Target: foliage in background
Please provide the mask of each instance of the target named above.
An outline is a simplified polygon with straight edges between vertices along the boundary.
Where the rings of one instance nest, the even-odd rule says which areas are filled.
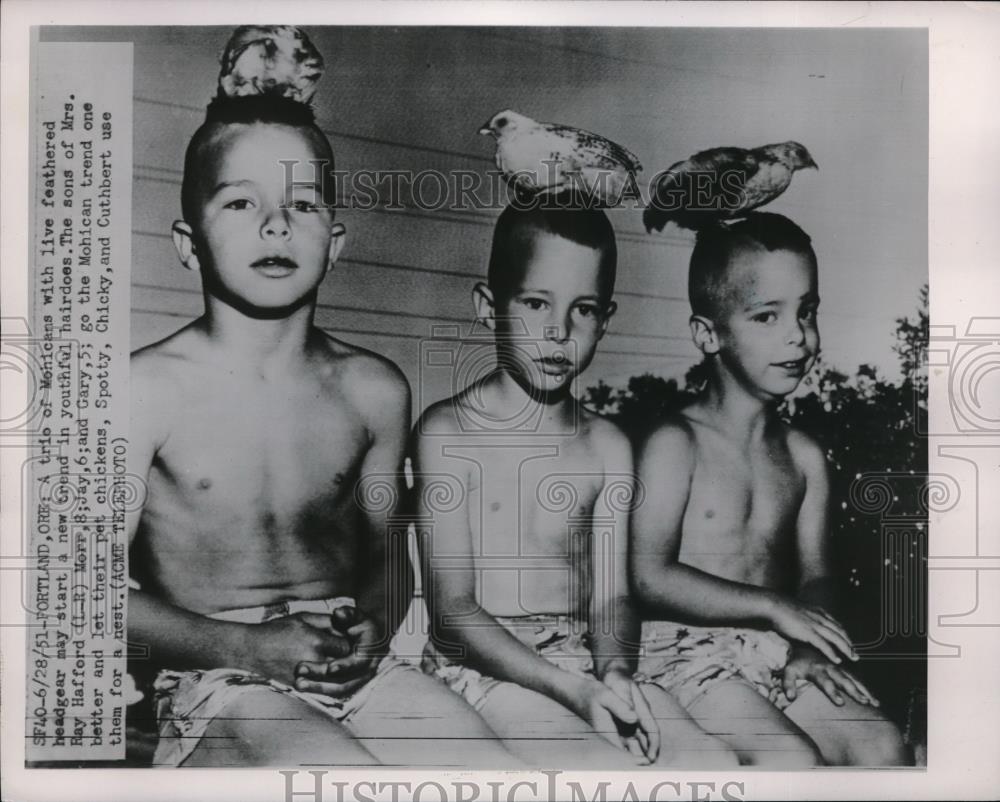
[[[924,356],[929,334],[928,287],[921,288],[916,316],[897,318],[894,350],[899,360],[902,378],[891,382],[870,365],[860,364],[851,376],[821,362],[811,371],[799,393],[782,405],[781,413],[791,424],[812,436],[825,450],[830,468],[832,497],[831,532],[838,577],[846,604],[845,619],[862,653],[894,660],[920,658],[925,649],[926,599],[927,444],[926,439],[927,377]],[[603,383],[588,389],[583,401],[598,412],[614,419],[637,441],[654,426],[696,397],[705,382],[703,363],[688,370],[683,384],[647,374],[630,378],[625,389],[615,389]],[[889,675],[883,696],[900,691]]]

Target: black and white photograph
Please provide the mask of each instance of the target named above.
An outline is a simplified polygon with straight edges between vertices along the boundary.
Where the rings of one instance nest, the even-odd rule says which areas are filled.
[[[181,769],[156,778],[206,777],[186,769],[268,769],[267,798],[561,799],[745,799],[794,787],[805,799],[888,779],[916,790],[936,763],[933,667],[973,660],[964,632],[994,643],[1000,594],[985,502],[996,468],[998,299],[975,294],[976,265],[955,270],[959,293],[936,268],[933,32],[925,25],[652,24],[640,14],[596,24],[564,3],[565,21],[357,21],[270,14],[216,21],[50,20],[32,26],[26,114],[26,315],[5,315],[4,367],[25,377],[28,398],[2,432],[21,497],[17,547],[23,634],[23,772],[92,777],[114,769]],[[956,293],[973,299],[966,318],[936,312]],[[989,174],[951,153],[979,187]],[[370,779],[405,769],[405,789]]]

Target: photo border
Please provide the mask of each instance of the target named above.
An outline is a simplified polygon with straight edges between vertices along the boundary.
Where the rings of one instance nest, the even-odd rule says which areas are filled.
[[[929,263],[932,325],[950,326],[960,338],[974,321],[995,315],[1000,294],[1000,228],[993,220],[1000,204],[995,176],[1000,175],[1000,122],[994,96],[1000,81],[1000,6],[983,4],[793,3],[716,4],[584,3],[476,3],[387,2],[376,4],[316,2],[278,3],[88,2],[7,0],[2,6],[3,188],[3,318],[15,321],[28,319],[29,210],[23,199],[30,196],[29,123],[30,25],[210,25],[246,23],[248,15],[302,25],[512,25],[762,27],[927,27],[929,35],[930,81]],[[992,798],[1000,784],[1000,727],[998,624],[947,628],[949,638],[962,641],[960,659],[928,659],[928,768],[924,771],[824,769],[810,773],[764,772],[659,772],[663,781],[744,782],[742,798]],[[23,718],[25,691],[23,632],[4,619],[0,632],[4,657],[2,723],[5,796],[10,799],[78,799],[80,793],[125,799],[164,800],[202,799],[284,800],[285,778],[275,769],[204,770],[151,776],[141,769],[24,769]],[[940,634],[941,616],[969,614],[950,603],[981,570],[997,570],[998,557],[985,552],[963,558],[962,566],[944,570],[932,560],[929,582],[931,632]],[[941,449],[964,441],[951,425],[947,380],[941,371],[930,370],[930,432],[930,462],[931,473],[948,471]],[[24,449],[0,448],[4,544],[20,538],[24,506],[16,494]],[[514,782],[507,773],[336,769],[336,779],[439,781],[450,778]],[[622,788],[629,778],[652,786],[654,774],[563,773],[589,789],[602,779]],[[22,409],[27,390],[22,376],[4,375],[4,410]],[[946,554],[950,522],[945,513],[930,517],[931,554]],[[997,520],[998,494],[980,490],[979,537]],[[1,592],[5,617],[19,607],[20,582],[4,581]],[[6,577],[21,569],[16,558],[1,558]],[[541,772],[523,772],[526,778],[544,782]],[[336,789],[328,785],[323,799],[337,799]],[[992,436],[975,441],[982,445],[1000,441]]]

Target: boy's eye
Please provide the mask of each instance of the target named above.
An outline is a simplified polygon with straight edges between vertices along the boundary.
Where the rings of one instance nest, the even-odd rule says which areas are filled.
[[[235,210],[244,210],[250,207],[251,203],[248,199],[240,198],[225,203],[223,208]]]
[[[583,305],[578,305],[576,308],[577,313],[583,317],[590,319],[595,318],[600,314],[600,310],[596,305],[588,304]]]
[[[766,311],[753,315],[751,319],[755,322],[766,324],[771,324],[777,320],[777,316],[775,312],[771,311]]]
[[[812,322],[816,320],[818,310],[814,307],[804,308],[800,313],[800,318],[806,321]]]
[[[318,211],[320,207],[316,204],[310,201],[302,200],[297,200],[292,202],[291,207],[293,210],[301,212],[313,212]]]
[[[547,305],[544,300],[536,298],[520,298],[520,303],[533,311],[539,311],[545,308]]]

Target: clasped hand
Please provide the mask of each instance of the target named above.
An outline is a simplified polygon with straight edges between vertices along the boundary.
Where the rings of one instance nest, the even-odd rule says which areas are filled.
[[[602,682],[592,681],[587,684],[580,703],[575,712],[591,724],[594,730],[611,742],[624,748],[636,757],[647,763],[654,763],[659,753],[660,739],[659,727],[641,690],[632,678],[623,672],[612,669],[606,673]]]
[[[347,654],[318,660],[303,660],[297,664],[295,686],[298,690],[337,697],[348,696],[368,682],[374,674],[381,658],[374,650],[378,640],[377,628],[370,618],[358,618],[356,608],[345,606],[336,609],[330,618],[333,629],[342,634],[348,645]]]
[[[299,613],[255,626],[254,639],[247,638],[242,649],[247,652],[238,663],[264,675],[292,685],[298,690],[336,696],[347,696],[366,683],[374,673],[379,663],[379,656],[376,652],[378,637],[375,623],[367,618],[359,618],[354,606],[341,606],[331,614]]]

